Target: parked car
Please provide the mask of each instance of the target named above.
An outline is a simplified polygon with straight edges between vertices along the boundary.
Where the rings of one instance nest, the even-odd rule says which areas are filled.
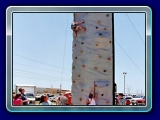
[[[59,97],[60,96],[54,96],[53,98],[53,102],[57,102]]]
[[[43,94],[37,94],[35,97],[36,101],[40,101],[41,97]]]
[[[144,95],[142,98],[143,99],[140,99],[136,100],[136,105],[145,105],[146,104],[145,97]]]
[[[48,95],[48,99],[52,102],[53,102],[54,96],[55,95],[50,95],[52,94]]]
[[[26,97],[29,101],[29,104],[35,104],[35,98],[33,94],[34,93],[25,93]]]
[[[142,100],[143,99],[139,96],[134,96],[131,101],[132,105],[138,104],[137,103],[138,100]]]

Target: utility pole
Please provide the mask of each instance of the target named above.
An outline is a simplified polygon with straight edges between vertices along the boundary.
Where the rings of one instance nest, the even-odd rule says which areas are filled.
[[[128,72],[123,72],[124,78],[124,96],[125,94],[125,76],[127,73]]]
[[[137,96],[139,93],[139,89],[137,89]]]

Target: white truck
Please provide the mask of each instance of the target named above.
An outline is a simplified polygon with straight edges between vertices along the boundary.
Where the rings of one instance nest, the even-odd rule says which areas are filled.
[[[29,104],[35,104],[35,98],[36,90],[36,86],[34,85],[20,84],[16,84],[15,87],[15,91],[16,93],[20,93],[19,90],[19,88],[23,88],[25,90],[25,94],[28,100],[29,100]]]

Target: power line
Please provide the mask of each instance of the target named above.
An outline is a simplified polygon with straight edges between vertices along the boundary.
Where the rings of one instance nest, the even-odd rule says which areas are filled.
[[[44,79],[43,77],[43,79],[39,78],[38,79],[33,77],[29,77],[21,75],[16,75],[18,76],[15,75],[14,77],[24,78],[25,79],[26,78],[38,80],[44,80]],[[45,80],[52,81],[58,81],[60,80],[47,79],[45,79]],[[65,81],[63,82],[67,82],[69,81]]]
[[[139,33],[131,20],[127,14],[128,13],[125,13],[127,17],[131,23],[138,35],[143,43],[145,44],[145,43]]]
[[[36,77],[40,77],[43,78],[41,77],[48,78],[54,78],[61,79],[59,77],[55,77],[49,76],[45,75],[47,76],[42,75],[38,75],[33,73],[26,73],[15,71],[14,71],[13,75],[17,75],[15,74],[17,73],[21,75],[24,75]],[[70,79],[65,79],[68,80],[72,80]]]
[[[139,70],[144,76],[145,76],[138,66],[136,64],[132,59],[123,48],[119,43],[115,40],[117,43],[125,53],[130,59],[133,63]]]
[[[49,70],[47,69],[35,67],[23,64],[14,62],[12,63],[16,64],[29,67],[33,68],[40,69],[48,71],[56,72],[61,73],[60,71]],[[67,73],[65,74],[69,74],[71,73]]]
[[[60,90],[62,86],[63,71],[64,67],[65,54],[65,50],[66,44],[67,33],[68,21],[69,14],[68,12],[67,20],[66,31],[65,41],[64,48],[63,59],[62,68],[62,72],[61,83]]]
[[[23,58],[33,61],[41,63],[47,65],[52,66],[58,68],[62,68],[60,67],[59,67],[49,64],[39,61],[28,58],[20,55],[14,54],[13,55]],[[72,70],[66,69],[64,70],[68,70],[70,71]]]
[[[28,73],[40,75],[46,76],[50,77],[48,76],[52,77],[54,77],[56,76],[53,76],[41,74],[32,72],[22,70],[18,69],[13,69],[15,70]],[[60,78],[58,77],[56,77],[56,78]],[[68,79],[67,77],[66,79]]]

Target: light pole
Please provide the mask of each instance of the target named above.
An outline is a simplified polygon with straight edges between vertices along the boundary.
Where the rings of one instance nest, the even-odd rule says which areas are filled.
[[[127,73],[128,72],[123,72],[124,78],[124,96],[125,94],[125,76]]]

